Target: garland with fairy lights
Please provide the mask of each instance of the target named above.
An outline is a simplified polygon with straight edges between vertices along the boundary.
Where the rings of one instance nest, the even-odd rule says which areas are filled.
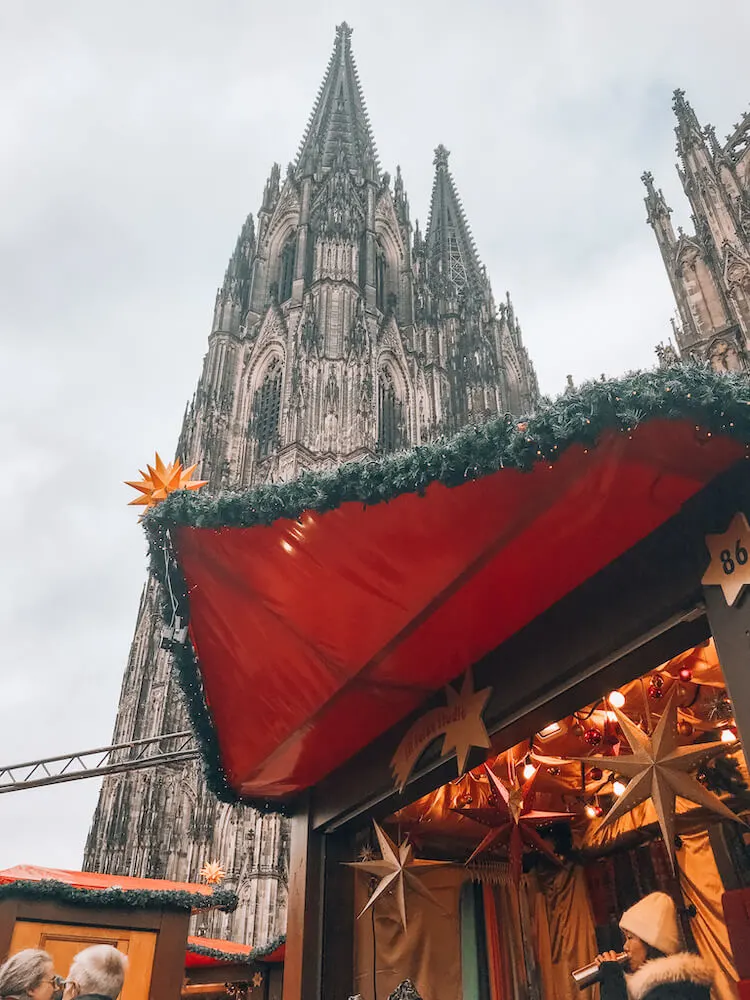
[[[93,889],[78,887],[54,879],[30,880],[20,879],[0,885],[0,900],[11,898],[36,901],[44,901],[100,908],[141,909],[171,909],[192,911],[216,908],[230,912],[237,908],[238,901],[237,893],[223,889],[214,890],[211,895],[181,890],[124,889],[116,887]]]
[[[685,364],[610,380],[592,381],[543,406],[536,414],[520,421],[509,414],[465,428],[454,436],[385,458],[347,463],[327,473],[305,473],[292,482],[265,485],[242,491],[223,491],[216,494],[176,491],[144,517],[152,571],[161,585],[164,621],[173,628],[177,616],[183,626],[190,616],[187,588],[172,547],[171,530],[182,526],[211,529],[268,525],[279,519],[298,519],[305,511],[326,512],[352,501],[374,506],[406,493],[422,494],[435,482],[452,488],[507,468],[526,472],[543,462],[551,467],[573,444],[593,448],[603,432],[611,429],[630,434],[639,424],[656,419],[689,420],[707,437],[715,433],[750,444],[750,380],[745,373],[717,374],[703,364]],[[280,804],[241,798],[231,787],[221,762],[215,727],[204,694],[199,667],[189,639],[171,644],[178,677],[184,691],[192,725],[202,751],[206,779],[211,792],[224,802],[250,801],[261,811],[284,812]]]

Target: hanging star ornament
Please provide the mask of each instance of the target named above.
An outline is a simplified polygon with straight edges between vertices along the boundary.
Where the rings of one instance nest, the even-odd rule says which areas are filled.
[[[453,810],[491,828],[469,858],[467,864],[496,844],[506,841],[513,882],[518,885],[522,871],[522,860],[525,845],[542,853],[556,864],[560,865],[560,860],[549,845],[539,833],[537,828],[556,822],[570,822],[573,817],[568,813],[540,811],[532,808],[535,795],[533,785],[538,771],[521,786],[516,779],[510,790],[486,763],[484,769],[490,783],[491,805],[486,807],[459,807]]]
[[[743,823],[721,800],[718,796],[699,783],[689,770],[719,752],[727,750],[727,745],[721,741],[687,746],[678,745],[676,686],[666,700],[664,711],[651,738],[619,709],[613,709],[632,751],[631,755],[621,755],[616,758],[616,770],[630,780],[623,794],[619,797],[601,823],[602,827],[610,824],[649,798],[653,803],[673,870],[676,870],[675,843],[675,803],[678,796],[714,812],[723,818]],[[609,769],[613,768],[613,758],[604,757],[570,758]]]
[[[221,883],[226,876],[226,872],[218,861],[205,863],[201,869],[199,874],[205,883],[211,885],[217,885]]]
[[[470,669],[464,677],[460,694],[450,685],[446,689],[446,706],[433,709],[417,720],[405,735],[392,758],[391,765],[398,791],[403,791],[416,764],[424,750],[437,738],[443,736],[442,757],[455,750],[459,777],[465,773],[468,757],[472,748],[489,749],[491,744],[482,715],[492,691],[489,687],[475,692],[472,674]]]
[[[263,981],[263,977],[260,972],[256,972],[253,976],[252,983],[252,988],[258,988],[262,985]]]
[[[450,862],[423,860],[414,857],[412,846],[407,839],[397,846],[379,825],[373,821],[382,859],[345,863],[347,866],[378,877],[380,881],[367,903],[358,916],[358,920],[391,886],[395,894],[402,926],[405,932],[407,927],[406,900],[406,890],[407,886],[419,895],[435,904],[438,908],[442,909],[433,895],[422,883],[415,872],[452,864]]]
[[[170,493],[184,489],[191,491],[196,490],[206,485],[208,481],[192,481],[190,477],[197,467],[197,463],[184,470],[179,460],[166,465],[156,453],[154,466],[147,465],[147,474],[140,469],[141,481],[127,481],[126,484],[137,490],[142,495],[131,501],[129,505],[152,507],[164,500]]]
[[[704,586],[715,585],[721,586],[727,605],[733,606],[743,589],[750,583],[750,527],[744,513],[736,513],[724,534],[708,534],[705,541],[711,556],[710,564],[701,581]]]

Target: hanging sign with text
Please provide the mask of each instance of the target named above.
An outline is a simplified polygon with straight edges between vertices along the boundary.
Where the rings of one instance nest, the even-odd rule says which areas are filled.
[[[447,706],[433,709],[416,721],[403,738],[391,762],[397,790],[402,791],[408,781],[421,754],[436,739],[443,735],[442,757],[455,750],[459,777],[464,773],[470,749],[474,747],[489,749],[490,740],[482,717],[482,713],[491,694],[490,687],[475,693],[471,672],[467,672],[460,694],[451,687],[446,688]]]
[[[722,534],[710,534],[706,536],[706,544],[711,556],[710,564],[701,581],[704,586],[716,585],[722,588],[727,605],[733,606],[743,590],[750,582],[750,527],[744,513],[736,513],[732,519],[727,530]]]

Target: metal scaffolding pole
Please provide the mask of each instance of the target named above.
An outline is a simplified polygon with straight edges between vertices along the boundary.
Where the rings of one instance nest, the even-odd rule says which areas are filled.
[[[0,766],[0,794],[106,775],[177,763],[197,758],[199,751],[194,733],[189,731],[170,733],[65,755],[40,759],[4,767]]]

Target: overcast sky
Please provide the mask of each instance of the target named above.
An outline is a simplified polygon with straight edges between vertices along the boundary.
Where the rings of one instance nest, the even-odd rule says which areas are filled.
[[[244,216],[258,208],[270,166],[293,158],[329,57],[336,23],[345,19],[354,27],[354,50],[383,168],[401,166],[414,217],[426,221],[434,147],[442,141],[451,151],[451,167],[497,299],[510,289],[544,392],[557,393],[570,372],[576,380],[653,364],[653,345],[667,336],[673,304],[653,235],[645,223],[640,173],[651,168],[681,223],[688,217],[675,172],[671,91],[683,86],[701,119],[727,134],[750,100],[748,0],[604,3],[599,0],[372,0],[266,3],[241,0],[5,0],[0,6],[0,321],[2,480],[2,599],[0,603],[0,765],[108,743],[145,568],[145,544],[123,483],[157,450],[172,455],[184,406],[198,378],[217,288]],[[0,867],[23,862],[77,868],[99,784],[87,781],[0,797]]]

